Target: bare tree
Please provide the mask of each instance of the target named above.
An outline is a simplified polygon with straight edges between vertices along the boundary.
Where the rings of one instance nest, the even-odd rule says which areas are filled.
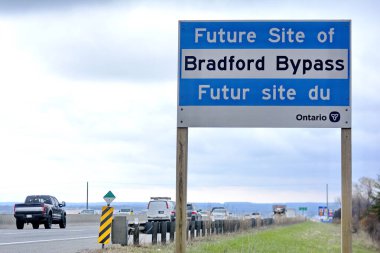
[[[368,214],[369,209],[373,203],[374,188],[376,184],[376,182],[374,179],[366,177],[359,178],[359,182],[353,185],[352,207],[353,223],[353,228],[356,232],[359,228],[359,223],[362,218]]]

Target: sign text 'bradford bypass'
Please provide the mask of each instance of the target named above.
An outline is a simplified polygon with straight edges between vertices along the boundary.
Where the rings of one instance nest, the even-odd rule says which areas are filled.
[[[350,21],[203,21],[180,21],[179,30],[180,35],[179,52],[178,127],[322,127],[351,128],[350,70]]]

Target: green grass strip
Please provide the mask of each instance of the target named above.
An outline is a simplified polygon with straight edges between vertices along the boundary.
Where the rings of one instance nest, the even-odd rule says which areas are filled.
[[[218,237],[209,241],[199,242],[193,244],[189,246],[187,252],[192,253],[202,253],[207,252],[214,253],[236,253],[240,252],[267,253],[308,253],[335,252],[340,253],[340,225],[327,224],[311,222],[306,222],[300,224],[273,228],[264,230],[248,232],[244,234]],[[362,242],[353,242],[353,252],[362,253],[372,253],[379,252],[372,246],[366,245]]]

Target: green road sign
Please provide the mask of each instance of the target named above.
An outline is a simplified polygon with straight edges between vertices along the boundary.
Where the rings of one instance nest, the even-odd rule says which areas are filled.
[[[299,211],[307,211],[307,207],[299,207]]]
[[[102,198],[108,203],[106,204],[110,205],[111,202],[116,198],[114,194],[110,191]]]

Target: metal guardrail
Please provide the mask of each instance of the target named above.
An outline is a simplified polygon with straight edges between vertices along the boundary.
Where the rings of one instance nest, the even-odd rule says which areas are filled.
[[[134,223],[125,219],[115,219],[114,221],[112,235],[112,243],[116,244],[120,244],[124,246],[128,245],[128,241],[133,241],[133,245],[139,245],[139,241],[140,234],[151,234],[152,245],[157,244],[159,235],[161,243],[166,245],[167,241],[173,242],[175,237],[175,222],[164,221],[150,222],[143,224]],[[194,238],[210,236],[217,234],[223,234],[236,233],[242,231],[259,227],[270,226],[276,224],[275,220],[272,218],[258,219],[251,218],[253,219],[239,220],[235,219],[233,220],[201,221],[187,221],[187,240],[193,240]],[[133,240],[129,240],[128,237],[133,237]],[[169,239],[167,237],[169,233]]]

